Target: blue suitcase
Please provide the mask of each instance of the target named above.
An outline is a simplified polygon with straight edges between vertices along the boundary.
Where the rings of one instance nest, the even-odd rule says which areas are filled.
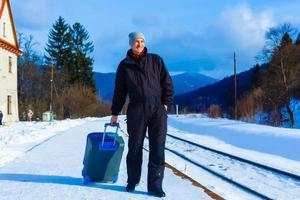
[[[118,179],[118,174],[120,166],[122,156],[124,149],[124,141],[122,137],[118,135],[119,123],[115,124],[116,132],[106,132],[107,127],[112,125],[109,123],[105,124],[104,132],[98,132],[88,133],[87,140],[83,162],[84,167],[83,168],[82,173],[84,184],[88,184],[90,182],[110,182],[115,183]]]

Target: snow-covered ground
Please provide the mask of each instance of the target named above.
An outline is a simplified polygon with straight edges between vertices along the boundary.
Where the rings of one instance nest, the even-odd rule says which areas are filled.
[[[147,166],[148,154],[144,152],[143,172],[141,182],[134,193],[129,193],[125,192],[126,178],[127,178],[125,161],[127,150],[126,144],[120,168],[118,183],[114,184],[92,184],[85,187],[82,183],[81,171],[82,169],[82,162],[87,133],[98,131],[103,131],[104,123],[109,122],[109,118],[102,118],[100,119],[85,119],[66,122],[57,122],[53,125],[46,125],[41,127],[53,133],[39,132],[48,135],[44,137],[31,134],[29,130],[27,134],[32,147],[23,148],[23,153],[16,156],[13,150],[14,143],[10,142],[10,148],[6,148],[6,143],[1,143],[1,148],[6,150],[7,156],[12,156],[16,159],[10,162],[4,161],[0,170],[0,199],[6,200],[15,199],[26,199],[30,200],[41,199],[108,199],[113,200],[128,199],[158,199],[147,195]],[[189,181],[176,176],[169,168],[165,170],[164,188],[167,195],[166,199],[210,199],[202,190],[192,185]],[[11,126],[22,132],[22,125],[14,124],[5,128],[7,132]],[[30,126],[38,132],[38,125],[32,123]],[[59,123],[64,123],[62,126],[67,128],[61,131]],[[19,143],[15,143],[15,148],[19,151]],[[127,144],[127,137],[123,136]],[[2,128],[0,134],[4,134]],[[50,139],[45,138],[50,137]]]
[[[11,161],[17,157],[23,154],[35,145],[46,139],[48,139],[58,134],[63,131],[75,126],[79,126],[87,121],[92,121],[97,119],[95,118],[88,118],[84,119],[68,120],[49,122],[22,122],[10,124],[11,125],[0,126],[0,167]]]
[[[296,174],[300,176],[300,161],[299,157],[300,153],[300,130],[294,129],[281,128],[259,125],[224,119],[211,119],[201,115],[183,115],[178,117],[174,116],[169,116],[169,122],[168,133],[203,145],[212,148],[276,168]],[[173,149],[181,149],[184,155],[221,174],[244,185],[250,186],[250,188],[256,190],[265,195],[274,199],[300,199],[300,181],[275,175],[271,173],[262,171],[250,166],[237,162],[232,163],[232,159],[226,159],[217,157],[209,152],[196,149],[192,146],[188,146],[169,139],[166,145]],[[228,190],[224,190],[225,186],[219,183],[213,183],[212,179],[208,181],[202,177],[199,177],[196,171],[190,164],[186,163],[185,168],[186,173],[193,176],[198,181],[202,180],[202,184],[224,197],[231,198],[231,195],[237,193],[228,192]],[[216,186],[224,188],[212,188]]]
[[[169,116],[169,127],[168,132],[173,134],[212,148],[236,155],[240,157],[259,162],[300,175],[300,129],[280,128],[262,125],[253,124],[244,122],[225,119],[214,119],[208,118],[200,114],[198,115],[192,114],[194,115],[188,115],[176,117],[175,115]]]
[[[290,102],[290,107],[293,112],[294,118],[295,123],[294,124],[293,128],[297,128],[300,129],[300,99],[296,99],[292,98]],[[283,113],[283,117],[284,119],[289,119],[289,115],[286,109],[286,107],[282,108],[281,112]],[[284,127],[290,127],[289,122],[288,120],[286,122],[281,125]]]
[[[290,101],[290,105],[289,105],[292,112],[293,112],[294,122],[293,128],[298,129],[300,129],[300,99],[296,99],[292,98]],[[270,118],[270,114],[263,112],[257,112],[252,118],[250,121],[254,123],[261,124],[266,124],[271,123],[267,121],[272,121]],[[282,121],[279,126],[282,127],[286,128],[290,128],[289,120],[290,118],[289,114],[287,111],[286,107],[282,107],[280,110],[280,111],[282,115]]]
[[[26,123],[22,122],[0,128],[0,199],[96,199],[146,199],[153,199],[146,195],[146,178],[148,154],[144,152],[143,178],[135,193],[124,193],[124,187],[126,183],[126,172],[125,157],[127,149],[127,144],[126,146],[121,165],[119,181],[115,184],[93,184],[89,186],[83,186],[81,177],[82,161],[86,137],[89,132],[102,131],[104,123],[109,121],[109,117],[104,118],[92,118],[58,121],[54,123]],[[283,128],[278,128],[223,119],[209,119],[203,115],[180,115],[179,117],[169,114],[168,123],[168,133],[172,134],[206,146],[300,175],[300,130]],[[300,182],[284,182],[271,174],[265,174],[255,175],[255,169],[246,168],[241,164],[219,159],[213,166],[220,171],[226,171],[235,179],[243,180],[254,187],[265,187],[275,199],[300,199]],[[173,154],[166,151],[166,161],[184,173],[226,199],[257,199],[257,198],[222,181],[205,171],[191,164],[187,163]],[[188,181],[174,175],[171,170],[167,169],[164,181],[164,185],[167,195],[166,199],[210,199],[201,189],[194,186]],[[201,152],[183,144],[172,140],[168,137],[166,146],[178,150],[185,150],[185,155],[204,164],[214,162],[209,153]],[[120,116],[121,128],[126,132],[125,116]],[[120,131],[126,143],[128,138]],[[230,162],[230,167],[223,168]],[[248,178],[253,179],[251,183]]]

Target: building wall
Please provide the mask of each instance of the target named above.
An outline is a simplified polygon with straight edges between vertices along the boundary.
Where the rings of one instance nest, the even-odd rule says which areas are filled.
[[[1,48],[0,49],[0,109],[3,113],[4,117],[2,122],[10,122],[17,121],[19,120],[18,115],[18,107],[17,86],[17,57],[15,54]],[[11,114],[8,114],[8,101],[7,103],[8,96],[11,96],[12,100],[11,110]],[[12,71],[10,73],[9,70],[9,56],[11,56],[12,67]]]
[[[11,52],[0,47],[0,109],[3,113],[4,117],[2,122],[9,122],[18,121],[18,108],[17,85],[17,55]],[[0,38],[13,45],[16,44],[13,29],[13,25],[10,17],[9,12],[8,4],[6,3],[2,14],[0,20]],[[8,96],[11,96],[11,113],[8,113]],[[11,57],[11,73],[9,70],[9,57]],[[3,2],[3,0],[0,0],[0,9]],[[5,35],[3,30],[4,24],[5,21]]]

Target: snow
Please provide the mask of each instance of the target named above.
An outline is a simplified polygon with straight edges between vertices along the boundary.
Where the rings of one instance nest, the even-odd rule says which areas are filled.
[[[169,137],[166,146],[170,149],[179,151],[187,157],[203,166],[207,167],[218,173],[230,178],[230,179],[247,186],[251,186],[251,188],[264,194],[275,199],[292,199],[296,196],[300,197],[300,192],[299,181],[295,181],[294,179],[288,179],[283,176],[279,176],[270,172],[251,165],[248,165],[243,162],[235,161],[233,159],[219,155],[203,149],[199,149],[194,146],[175,140]],[[228,194],[228,189],[226,194],[222,194],[222,196],[227,196],[231,199],[233,191]],[[202,181],[202,178],[197,180]],[[198,174],[195,171],[194,174]],[[217,193],[221,193],[221,191]]]
[[[14,123],[7,126],[0,126],[0,167],[13,160],[24,153],[29,149],[39,142],[57,134],[72,127],[77,126],[86,122],[87,121],[91,121],[97,118],[85,118],[87,119],[66,120],[58,122],[57,121],[51,122],[24,122]]]
[[[56,121],[52,123],[36,122],[21,122],[0,128],[0,199],[96,199],[145,199],[154,199],[146,194],[146,182],[148,153],[144,151],[142,180],[135,193],[128,193],[123,190],[126,183],[126,166],[127,138],[124,134],[126,127],[125,116],[119,116],[122,132],[120,132],[126,143],[118,180],[117,184],[93,184],[83,187],[81,173],[83,155],[87,133],[97,131],[103,131],[104,122],[109,122],[110,118],[89,118],[73,120]],[[168,133],[206,146],[257,162],[300,175],[300,130],[296,129],[269,127],[271,126],[260,125],[225,119],[211,119],[199,114],[190,115],[168,115]],[[191,159],[211,168],[216,171],[254,188],[275,199],[300,199],[300,184],[298,180],[290,180],[256,168],[247,166],[242,163],[221,157],[167,137],[166,147],[179,151]],[[211,174],[181,159],[170,152],[166,151],[166,161],[179,170],[206,187],[226,199],[257,199],[257,198],[217,178]],[[164,187],[167,195],[166,199],[210,199],[203,190],[192,185],[189,181],[174,175],[171,170],[166,168]],[[147,148],[147,139],[144,144]]]
[[[300,99],[296,99],[292,98],[290,101],[290,109],[292,110],[294,117],[294,124],[292,128],[299,129],[300,127]],[[268,123],[267,121],[271,120],[270,119],[270,114],[260,111],[253,116],[252,119],[250,119],[253,123],[264,124]],[[280,110],[280,111],[282,115],[282,122],[280,123],[280,127],[291,128],[291,127],[289,123],[289,118],[290,118],[288,113],[286,107],[282,107]],[[247,119],[244,120],[247,121]]]
[[[286,171],[300,175],[300,165],[299,158],[300,152],[299,148],[300,142],[300,130],[284,128],[277,128],[268,126],[252,124],[243,122],[225,119],[211,119],[199,114],[200,115],[181,115],[177,117],[174,115],[169,116],[169,124],[168,133],[197,143],[205,146],[225,152],[260,163]],[[245,168],[238,161],[230,165],[231,160],[220,160],[220,158],[216,158],[208,152],[201,152],[197,151],[191,147],[179,147],[180,143],[169,140],[173,148],[185,150],[184,155],[200,163],[210,167],[219,173],[224,174],[232,179],[250,186],[255,189],[260,189],[264,194],[268,194],[275,199],[300,199],[300,184],[299,180],[295,181],[284,180],[274,176],[270,173],[260,172],[255,172],[257,169],[250,167]],[[210,187],[221,184],[211,183],[204,181],[205,186]],[[226,192],[222,195],[231,198],[232,192]],[[226,190],[222,189],[221,191],[212,190],[220,194]],[[200,177],[195,180],[204,180]],[[193,170],[190,174],[196,174]]]
[[[87,133],[98,131],[103,131],[105,121],[109,123],[109,118],[102,118],[93,120],[78,120],[66,122],[56,122],[56,125],[46,125],[42,127],[48,130],[52,128],[53,133],[48,135],[56,135],[40,145],[35,144],[36,147],[28,151],[11,162],[5,164],[0,170],[0,199],[26,199],[30,200],[35,199],[113,199],[158,199],[147,195],[147,167],[148,153],[144,153],[143,171],[141,181],[134,194],[125,192],[126,178],[126,161],[127,145],[125,145],[125,150],[122,159],[119,175],[119,181],[115,184],[104,184],[98,183],[85,186],[82,183],[81,171],[82,169],[82,162]],[[188,181],[174,175],[170,169],[165,170],[164,188],[167,195],[166,199],[210,199],[202,190],[194,186]],[[78,123],[77,126],[63,130],[59,129],[60,123],[64,123],[64,127]],[[36,132],[39,125],[35,124],[31,124]],[[128,138],[122,135],[126,143]],[[18,131],[22,131],[21,127]],[[30,135],[30,131],[26,132]],[[2,143],[2,148],[5,149]]]
[[[294,116],[295,123],[293,127],[294,128],[298,128],[299,130],[300,126],[300,100],[298,99],[296,99],[292,98],[290,102],[290,107],[293,112]],[[289,115],[286,109],[286,107],[284,107],[281,111],[283,114],[283,118],[285,119],[289,119]],[[282,125],[285,127],[290,127],[289,121],[288,120]]]
[[[179,116],[178,118],[174,115],[169,117],[169,126],[175,129],[169,129],[169,132],[173,132],[182,136],[183,135],[191,140],[196,140],[203,144],[214,148],[237,153],[245,152],[247,154],[242,156],[251,156],[251,152],[257,152],[261,154],[255,156],[272,156],[273,159],[283,159],[299,166],[300,156],[300,149],[298,148],[300,145],[300,130],[298,129],[282,128],[260,125],[225,119],[211,119],[200,114],[196,115]],[[260,161],[264,161],[263,157]],[[298,171],[300,175],[300,169]]]

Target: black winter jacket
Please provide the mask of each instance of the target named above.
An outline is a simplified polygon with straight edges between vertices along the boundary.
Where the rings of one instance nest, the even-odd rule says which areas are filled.
[[[115,86],[113,100],[111,110],[113,115],[118,115],[120,112],[126,100],[127,94],[129,95],[130,102],[143,102],[149,97],[155,97],[160,99],[161,103],[168,106],[172,105],[174,92],[172,80],[161,57],[155,54],[147,53],[147,49],[145,46],[145,55],[143,56],[137,61],[133,59],[129,56],[129,50],[127,54],[126,58],[121,61],[118,67],[115,80]]]

